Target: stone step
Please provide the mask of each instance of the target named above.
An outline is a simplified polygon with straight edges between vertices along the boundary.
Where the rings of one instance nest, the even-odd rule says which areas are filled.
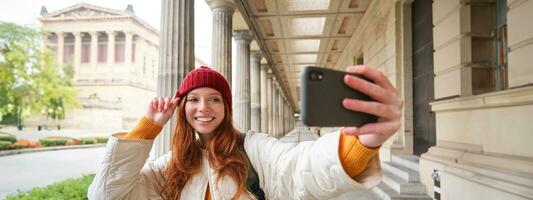
[[[372,191],[376,197],[377,198],[384,200],[431,200],[433,199],[426,195],[414,194],[400,194],[398,193],[393,189],[388,186],[383,182],[377,186],[373,188],[372,187]]]
[[[329,200],[355,200],[353,199],[362,200],[380,200],[383,198],[378,198],[375,193],[371,190],[363,190],[365,191],[349,192],[345,193],[340,196]]]
[[[391,162],[399,165],[413,170],[417,172],[419,172],[419,156],[413,155],[392,155]]]
[[[381,165],[384,172],[389,172],[403,179],[408,182],[419,182],[420,177],[419,176],[419,172],[416,171],[406,167],[399,165],[395,163],[387,162],[382,162]]]
[[[426,194],[425,187],[423,184],[416,182],[408,182],[405,180],[399,177],[394,174],[387,172],[383,172],[383,176],[382,181],[387,184],[390,188],[394,189],[397,193],[404,194]]]

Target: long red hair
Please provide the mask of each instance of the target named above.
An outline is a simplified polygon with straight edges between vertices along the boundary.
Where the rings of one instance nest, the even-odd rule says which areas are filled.
[[[162,189],[162,198],[175,200],[179,199],[182,191],[186,184],[196,173],[200,172],[202,165],[202,154],[200,141],[196,139],[193,127],[187,122],[185,110],[186,100],[182,100],[179,105],[177,119],[172,141],[172,153],[171,158],[166,167],[165,182]],[[228,176],[232,178],[237,184],[237,191],[235,195],[232,199],[237,199],[246,192],[246,181],[248,174],[248,169],[247,162],[241,152],[237,143],[238,139],[238,133],[232,125],[232,115],[225,101],[225,111],[224,118],[220,125],[215,130],[215,134],[206,146],[209,162],[213,168],[218,173],[217,182],[221,177]]]

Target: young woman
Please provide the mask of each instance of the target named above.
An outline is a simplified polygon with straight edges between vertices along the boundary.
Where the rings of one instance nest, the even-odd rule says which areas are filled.
[[[377,154],[380,146],[399,129],[401,110],[403,103],[396,90],[381,72],[364,66],[347,67],[348,72],[361,74],[374,82],[372,83],[356,77],[347,75],[344,80],[347,85],[372,97],[376,102],[368,102],[352,99],[346,99],[342,102],[344,107],[351,110],[364,112],[379,116],[378,122],[358,127],[347,127],[334,133],[326,134],[315,141],[302,142],[297,144],[280,142],[267,134],[250,132],[245,135],[243,144],[239,143],[239,134],[232,125],[231,91],[227,82],[219,73],[207,67],[202,67],[192,71],[187,75],[174,97],[155,99],[149,104],[146,115],[141,118],[137,126],[131,132],[114,134],[109,141],[102,165],[88,191],[89,199],[183,199],[187,200],[222,199],[252,199],[256,198],[247,188],[246,180],[251,176],[258,176],[259,185],[267,199],[329,199],[337,197],[347,192],[353,192],[354,195],[378,184],[381,178],[381,171]],[[172,141],[172,151],[152,162],[146,162],[154,139],[178,107],[177,119]],[[254,168],[257,174],[248,174],[250,166]]]

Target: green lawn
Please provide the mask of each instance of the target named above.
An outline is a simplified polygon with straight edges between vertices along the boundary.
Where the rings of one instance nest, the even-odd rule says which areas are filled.
[[[44,200],[86,200],[88,187],[92,181],[95,175],[94,174],[90,174],[76,179],[68,179],[64,181],[52,184],[45,187],[38,187],[34,188],[30,191],[26,192],[20,192],[14,195],[10,195],[6,197],[6,200],[37,200],[35,199]]]

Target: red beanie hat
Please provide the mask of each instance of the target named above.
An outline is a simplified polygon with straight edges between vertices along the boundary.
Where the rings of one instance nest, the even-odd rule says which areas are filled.
[[[232,112],[232,96],[230,88],[225,78],[221,74],[214,70],[206,66],[201,66],[200,68],[193,70],[187,74],[181,85],[179,89],[178,95],[181,99],[191,91],[197,88],[203,87],[207,87],[215,89],[221,93],[222,97],[229,107],[230,113]]]

